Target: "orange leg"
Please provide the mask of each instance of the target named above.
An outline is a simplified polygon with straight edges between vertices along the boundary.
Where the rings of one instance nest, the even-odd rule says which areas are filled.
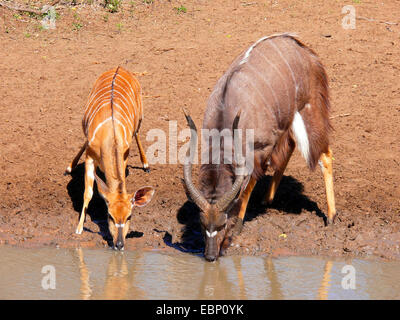
[[[293,153],[295,146],[294,144],[289,144],[289,149],[284,160],[280,169],[275,171],[268,188],[264,202],[266,204],[271,204],[273,201],[276,192],[288,163]]]
[[[86,149],[87,145],[87,141],[86,141],[77,154],[70,164],[67,168],[65,173],[67,174],[72,172],[72,171],[76,166],[79,160],[83,153]]]
[[[326,190],[327,202],[328,209],[327,224],[332,224],[336,216],[335,201],[333,185],[333,179],[332,156],[332,152],[330,148],[329,148],[327,153],[322,154],[319,161],[324,177],[325,186]]]
[[[93,195],[94,172],[95,168],[93,159],[90,156],[86,155],[85,164],[85,182],[84,201],[82,211],[80,217],[79,223],[76,229],[76,234],[81,234],[83,230],[83,226],[85,219],[86,210],[91,199]]]
[[[141,162],[142,162],[144,170],[147,172],[150,172],[149,164],[147,159],[143,148],[139,137],[139,133],[136,133],[135,136],[136,142],[139,150]]]
[[[238,219],[236,224],[234,233],[236,234],[236,235],[240,233],[243,225],[243,222],[248,203],[249,200],[252,192],[257,181],[252,176],[246,188],[242,194],[241,197],[241,205],[240,210],[238,215]]]

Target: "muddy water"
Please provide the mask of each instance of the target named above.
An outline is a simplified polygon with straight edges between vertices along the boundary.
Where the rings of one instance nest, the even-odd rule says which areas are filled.
[[[198,256],[180,253],[168,254],[160,251],[116,252],[109,249],[100,250],[82,249],[24,249],[5,246],[0,248],[0,299],[400,299],[400,262],[365,261],[354,259],[346,261],[315,257],[285,257],[273,259],[264,257],[236,256],[224,257],[215,263],[208,263]],[[355,289],[342,287],[342,279],[350,273],[341,273],[345,265],[353,265],[355,273]],[[42,288],[54,284],[56,289]],[[51,278],[54,270],[55,277]]]

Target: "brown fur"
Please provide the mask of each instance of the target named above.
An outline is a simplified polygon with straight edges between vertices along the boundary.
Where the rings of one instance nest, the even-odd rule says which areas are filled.
[[[86,150],[85,167],[85,183],[84,204],[76,233],[81,234],[85,218],[86,209],[92,197],[94,178],[96,178],[98,190],[108,204],[109,230],[117,247],[123,248],[124,239],[128,231],[133,207],[145,199],[149,202],[154,192],[152,188],[142,188],[135,193],[129,194],[126,189],[125,171],[129,152],[133,137],[135,137],[144,168],[148,169],[148,163],[138,136],[138,131],[143,114],[141,98],[141,90],[138,80],[128,71],[119,67],[102,74],[96,82],[89,96],[82,122],[84,132],[87,140],[66,171],[71,172],[76,165],[84,150]],[[98,167],[105,173],[106,183],[96,176],[95,172]]]
[[[309,142],[309,159],[305,159],[310,169],[314,169],[321,155],[329,151],[329,134],[331,130],[329,119],[330,104],[327,75],[315,52],[291,35],[281,34],[262,39],[238,56],[218,82],[210,96],[204,116],[203,129],[216,129],[221,132],[224,128],[230,129],[236,115],[241,111],[239,130],[254,129],[254,169],[243,183],[242,192],[252,176],[252,187],[256,180],[260,179],[269,167],[275,170],[284,170],[296,143],[291,128],[296,111],[300,113],[306,128]],[[235,179],[235,164],[203,164],[200,169],[199,178],[200,190],[209,203],[213,204],[231,189]],[[209,212],[212,206],[202,211],[202,219],[206,221],[205,226],[215,225],[226,212]],[[227,246],[230,230],[224,230],[222,239],[218,233],[216,244]],[[245,138],[241,149],[245,151]],[[223,160],[223,150],[219,157]]]

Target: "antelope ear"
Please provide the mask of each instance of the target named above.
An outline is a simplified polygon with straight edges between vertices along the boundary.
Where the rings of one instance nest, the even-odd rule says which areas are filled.
[[[97,184],[97,188],[99,192],[99,193],[107,202],[107,197],[109,193],[109,189],[105,182],[100,178],[99,178],[95,172],[94,171],[94,176]]]
[[[136,191],[131,200],[134,206],[141,207],[142,207],[148,204],[151,200],[154,194],[155,190],[154,188],[150,187],[144,187]]]

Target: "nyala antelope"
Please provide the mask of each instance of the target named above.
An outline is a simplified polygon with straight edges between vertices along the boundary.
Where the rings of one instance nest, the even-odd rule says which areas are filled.
[[[220,152],[221,164],[202,164],[199,171],[199,190],[193,185],[191,174],[191,161],[186,161],[184,167],[184,178],[187,194],[196,203],[200,210],[200,220],[205,240],[205,258],[210,261],[216,260],[229,245],[232,236],[241,230],[249,198],[257,180],[261,178],[269,167],[275,171],[266,194],[265,203],[271,203],[292,153],[297,145],[311,170],[319,163],[323,173],[326,190],[328,211],[326,220],[327,224],[333,223],[336,214],[333,187],[332,164],[332,152],[329,145],[329,135],[331,128],[329,117],[330,106],[327,75],[319,59],[313,51],[290,34],[279,34],[261,38],[240,55],[236,59],[217,83],[209,98],[203,121],[203,129],[216,129],[220,132],[225,129],[254,130],[254,154],[253,171],[243,175],[235,175],[236,161],[231,164],[224,163],[223,147]],[[192,132],[191,144],[190,148],[196,148],[196,128],[190,116],[185,115]],[[239,146],[245,151],[245,140]]]
[[[85,186],[83,207],[76,231],[77,235],[82,233],[86,210],[93,194],[93,184],[96,179],[98,191],[107,203],[108,212],[109,231],[113,238],[114,248],[121,250],[124,248],[124,240],[128,232],[133,208],[147,205],[154,194],[154,189],[150,187],[143,187],[132,194],[127,193],[126,186],[125,173],[129,151],[133,137],[135,137],[143,167],[148,172],[149,166],[138,134],[143,116],[143,109],[141,99],[141,88],[137,79],[128,71],[118,67],[102,74],[96,82],[91,92],[86,106],[82,123],[84,133],[87,139],[78,153],[66,170],[68,174],[75,168],[82,154],[86,150],[85,165]],[[96,175],[96,168],[100,168],[106,179],[106,183]]]

